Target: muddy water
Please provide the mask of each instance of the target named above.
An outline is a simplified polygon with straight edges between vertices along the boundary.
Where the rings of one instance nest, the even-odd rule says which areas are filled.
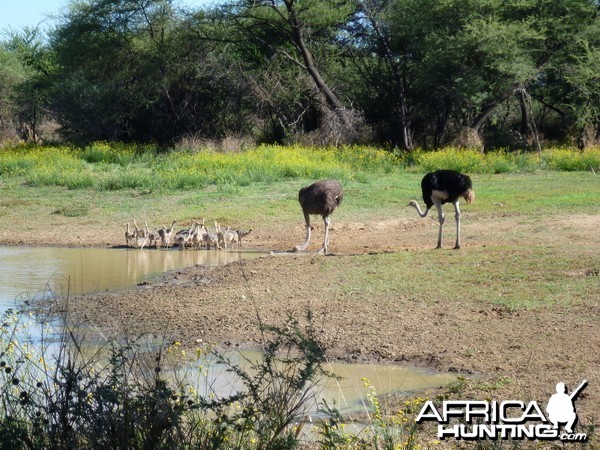
[[[419,393],[426,389],[445,385],[457,380],[457,374],[437,372],[405,365],[353,364],[334,363],[330,365],[329,370],[343,378],[338,381],[329,379],[320,395],[328,400],[334,400],[342,409],[355,410],[365,410],[365,391],[362,379],[366,378],[375,389],[378,394],[399,393],[405,395]]]
[[[212,266],[228,264],[243,258],[251,258],[260,256],[265,253],[253,251],[197,251],[73,248],[0,247],[0,314],[5,310],[29,298],[39,298],[52,292],[58,295],[73,295],[128,288],[161,273],[199,264]],[[438,373],[408,366],[367,364],[331,364],[326,369],[340,376],[341,380],[329,380],[319,389],[318,396],[336,404],[343,411],[364,411],[365,392],[362,379],[367,378],[379,394],[395,392],[406,393],[418,392],[456,380],[456,374]],[[243,387],[221,364],[210,364],[205,388],[217,391],[219,396],[228,395]],[[260,352],[246,352],[229,356],[243,363],[247,360],[256,361],[260,356]]]
[[[249,251],[187,251],[152,249],[66,248],[0,247],[0,312],[11,306],[15,306],[15,301],[48,295],[49,290],[58,295],[74,295],[119,289],[130,288],[161,273],[199,264],[213,266],[222,265],[233,262],[241,258],[250,258],[260,256],[265,253]]]
[[[315,396],[317,401],[324,399],[331,405],[334,401],[337,408],[343,412],[363,412],[370,409],[367,403],[363,379],[367,380],[374,387],[377,394],[392,394],[409,395],[421,392],[427,389],[445,385],[456,380],[458,374],[438,372],[406,365],[328,363],[323,367],[328,371],[340,376],[340,380],[328,379],[315,388]],[[208,364],[208,373],[201,387],[205,395],[213,393],[221,397],[233,395],[238,391],[243,390],[243,383],[228,371],[224,364]],[[242,351],[225,354],[233,362],[251,373],[250,364],[260,360],[262,354],[257,351]],[[316,403],[311,406],[311,415],[316,413]]]

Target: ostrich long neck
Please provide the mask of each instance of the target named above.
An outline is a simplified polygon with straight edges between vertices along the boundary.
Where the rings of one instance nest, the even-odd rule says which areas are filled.
[[[168,229],[167,230],[168,233],[172,233],[175,225],[176,223],[176,221],[173,221],[171,227]]]
[[[309,224],[307,227],[306,225],[306,235],[305,242],[302,244],[298,246],[297,245],[298,250],[303,251],[307,248],[310,241],[311,235],[311,228]]]
[[[304,213],[305,218],[306,234],[305,242],[301,245],[297,245],[295,248],[296,251],[303,251],[307,248],[310,241],[311,235],[310,217],[308,213]]]
[[[426,209],[423,213],[417,201],[413,201],[415,202],[411,205],[414,206],[418,213],[420,217],[424,218],[425,217],[428,215],[429,209]]]

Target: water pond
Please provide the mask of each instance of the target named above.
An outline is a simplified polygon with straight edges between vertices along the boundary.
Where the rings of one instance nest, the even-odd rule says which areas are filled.
[[[74,295],[130,288],[161,273],[198,265],[218,266],[236,261],[240,258],[251,258],[261,256],[265,252],[249,251],[198,251],[117,249],[107,248],[14,247],[0,247],[0,312],[11,306],[15,306],[15,301],[31,298],[38,298],[42,295],[47,294],[49,289],[57,295]]]
[[[39,298],[51,291],[56,295],[74,295],[129,288],[162,273],[200,264],[212,266],[228,264],[243,258],[252,258],[264,255],[264,252],[250,251],[192,251],[95,248],[64,248],[0,247],[0,313],[24,300]],[[364,410],[364,395],[363,378],[367,378],[379,394],[397,392],[409,394],[415,393],[456,380],[456,374],[440,373],[404,365],[354,364],[335,363],[328,366],[328,370],[340,376],[342,380],[330,380],[324,385],[320,395],[330,401],[334,401],[343,410]],[[207,383],[221,395],[227,395],[240,388],[220,364],[214,364],[209,367]],[[260,352],[232,354],[232,359],[251,360],[260,357]]]
[[[324,399],[330,404],[334,403],[341,412],[363,412],[368,410],[363,379],[366,379],[378,394],[387,394],[391,393],[408,396],[420,393],[427,389],[445,385],[457,380],[457,374],[432,371],[407,365],[389,364],[354,364],[334,362],[326,364],[325,369],[330,372],[335,374],[341,379],[325,379],[316,390],[316,399]],[[206,393],[213,392],[220,396],[230,396],[242,389],[243,385],[236,377],[226,370],[227,366],[220,364],[210,364],[207,375],[203,383]],[[246,350],[225,354],[231,362],[251,372],[248,368],[251,362],[256,362],[262,356],[260,352]],[[314,404],[313,413],[317,410]]]

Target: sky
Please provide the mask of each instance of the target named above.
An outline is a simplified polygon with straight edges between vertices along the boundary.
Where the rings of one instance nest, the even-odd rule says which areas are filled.
[[[65,9],[70,0],[0,0],[0,32],[10,29],[14,30],[18,30],[26,26],[34,27],[41,23],[42,28],[46,28],[52,24],[52,16],[56,16],[60,11]],[[180,0],[177,2],[187,7],[196,7],[203,6],[214,3],[212,0]]]

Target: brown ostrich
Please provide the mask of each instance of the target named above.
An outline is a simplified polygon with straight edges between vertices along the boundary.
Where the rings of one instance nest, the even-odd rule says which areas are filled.
[[[343,197],[343,189],[340,183],[336,180],[329,179],[327,180],[319,180],[309,186],[304,187],[300,189],[298,199],[304,215],[306,226],[306,238],[304,243],[295,247],[294,251],[304,251],[308,245],[311,237],[310,214],[323,216],[325,227],[323,246],[318,252],[328,254],[328,249],[330,218],[329,217],[333,212],[337,206],[341,204]]]
[[[469,203],[474,202],[475,196],[470,177],[453,170],[439,170],[435,172],[429,173],[423,178],[421,183],[423,199],[426,205],[426,211],[422,212],[416,200],[412,200],[407,206],[413,206],[421,217],[425,218],[434,204],[438,212],[439,228],[438,242],[436,248],[442,248],[442,230],[445,219],[441,205],[450,202],[454,205],[457,231],[456,238],[455,249],[460,249],[460,217],[459,200],[462,196]]]

